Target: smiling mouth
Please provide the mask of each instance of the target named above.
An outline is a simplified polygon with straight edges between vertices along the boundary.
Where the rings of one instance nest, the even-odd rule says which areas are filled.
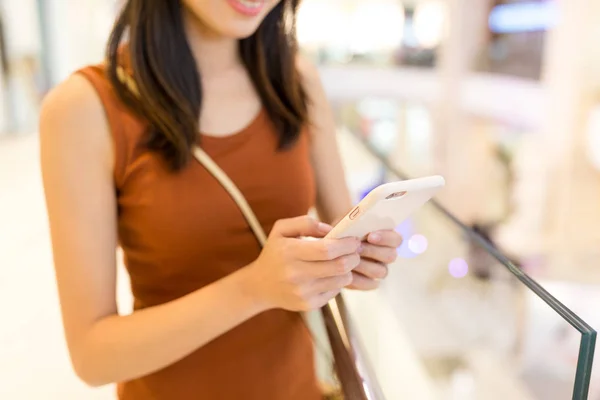
[[[259,14],[262,10],[265,4],[265,0],[227,0],[230,6],[239,13],[246,16],[255,16]]]

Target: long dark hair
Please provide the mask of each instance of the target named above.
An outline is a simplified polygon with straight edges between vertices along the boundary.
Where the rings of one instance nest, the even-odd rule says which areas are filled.
[[[201,82],[197,66],[185,34],[181,0],[128,0],[116,21],[107,46],[107,74],[119,97],[149,124],[148,147],[160,153],[173,170],[179,170],[187,164],[191,157],[191,147],[198,142],[199,129],[198,123],[202,101]],[[268,14],[254,35],[239,41],[239,54],[265,109],[278,132],[280,148],[284,149],[294,143],[307,119],[307,101],[296,66],[297,44],[295,36],[295,15],[300,0],[283,0]],[[140,96],[134,96],[125,84],[119,80],[118,70],[124,55],[127,59]],[[122,45],[127,34],[127,45]]]

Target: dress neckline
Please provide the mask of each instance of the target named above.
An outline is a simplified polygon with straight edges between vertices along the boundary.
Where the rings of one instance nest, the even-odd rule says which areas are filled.
[[[265,113],[264,107],[261,107],[257,113],[247,125],[241,129],[235,132],[228,134],[220,136],[208,134],[200,131],[200,140],[204,142],[210,142],[217,143],[215,142],[236,141],[244,138],[253,132],[255,127],[261,122]]]

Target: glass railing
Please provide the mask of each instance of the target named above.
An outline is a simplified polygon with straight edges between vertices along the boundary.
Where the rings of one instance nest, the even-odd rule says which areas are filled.
[[[434,200],[397,228],[406,240],[399,250],[399,261],[390,268],[390,275],[379,290],[371,292],[346,291],[336,302],[332,302],[324,311],[335,356],[346,399],[424,399],[543,400],[588,399],[596,334],[594,330],[513,263],[483,237],[464,225]],[[352,184],[353,179],[369,180],[375,184],[384,180],[406,178],[363,140],[345,130],[340,139],[351,182],[358,198],[368,188]]]

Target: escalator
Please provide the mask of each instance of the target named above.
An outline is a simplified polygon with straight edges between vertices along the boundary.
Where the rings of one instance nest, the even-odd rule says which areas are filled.
[[[596,333],[589,325],[550,294],[481,235],[463,224],[436,201],[429,203],[398,228],[405,240],[399,250],[399,259],[380,289],[372,292],[346,291],[324,309],[323,313],[340,383],[348,400],[452,399],[469,400],[552,400],[600,398],[598,376],[593,379],[592,367]],[[341,131],[340,143],[349,174],[382,181],[408,178],[362,138],[347,131]],[[359,198],[364,187],[354,190]]]

